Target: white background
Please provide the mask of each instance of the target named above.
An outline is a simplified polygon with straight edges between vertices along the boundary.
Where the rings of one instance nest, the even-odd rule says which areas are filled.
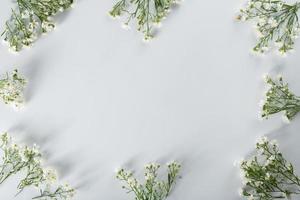
[[[241,0],[214,1],[192,0],[185,1],[172,12],[159,30],[157,37],[148,44],[143,43],[141,34],[136,32],[134,27],[128,31],[121,28],[121,21],[113,21],[107,14],[114,1],[78,0],[73,8],[59,17],[57,29],[41,39],[31,48],[16,54],[9,52],[6,45],[0,45],[0,70],[1,74],[17,67],[28,78],[29,82],[26,92],[27,103],[24,109],[18,112],[1,103],[0,108],[0,129],[11,133],[20,141],[29,145],[36,143],[40,145],[46,159],[46,164],[58,170],[62,181],[66,181],[78,188],[76,199],[83,200],[128,200],[134,198],[121,189],[121,184],[115,178],[115,169],[121,166],[137,171],[141,176],[143,164],[154,161],[164,164],[172,160],[177,160],[183,164],[182,177],[168,199],[173,200],[197,200],[201,199],[218,200],[236,200],[241,199],[237,193],[240,186],[239,169],[233,166],[234,161],[243,158],[252,151],[257,137],[266,134],[279,140],[281,149],[289,160],[293,162],[300,174],[300,160],[297,153],[300,149],[299,116],[290,124],[283,124],[280,114],[265,121],[259,121],[259,102],[262,98],[266,88],[262,78],[263,74],[268,73],[275,75],[281,72],[295,94],[300,94],[299,65],[300,45],[298,40],[295,51],[284,58],[272,52],[264,56],[253,55],[250,50],[254,46],[256,38],[251,24],[235,22],[234,18],[238,10],[245,2]],[[26,191],[14,199],[16,179],[11,179],[0,187],[1,200],[20,199],[29,199],[33,195],[32,191]],[[2,1],[0,9],[0,24],[4,25],[5,21],[10,15],[10,8],[15,5],[9,1]]]

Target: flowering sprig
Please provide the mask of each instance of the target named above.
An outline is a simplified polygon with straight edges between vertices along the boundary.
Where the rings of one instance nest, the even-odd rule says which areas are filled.
[[[15,70],[10,74],[7,73],[4,78],[0,79],[0,96],[3,101],[5,104],[9,104],[17,107],[24,103],[23,91],[24,89],[26,84],[26,80],[18,73],[18,70]]]
[[[264,137],[256,144],[257,155],[250,159],[242,161],[240,168],[242,173],[242,177],[244,180],[244,185],[240,194],[245,197],[249,200],[262,200],[285,199],[289,199],[291,196],[300,194],[300,178],[295,174],[293,165],[287,161],[279,150],[278,146],[276,141],[270,141]]]
[[[48,185],[50,184],[46,185],[44,189],[40,189],[40,195],[33,198],[31,199],[48,200],[53,200],[51,199],[57,200],[55,199],[66,200],[70,199],[74,196],[75,192],[76,191],[67,184],[58,186],[54,191],[51,186],[52,185]]]
[[[269,48],[270,44],[275,42],[279,48],[279,52],[283,54],[292,49],[293,49],[295,38],[299,36],[300,27],[297,13],[300,7],[300,3],[288,4],[281,0],[250,0],[247,5],[245,9],[241,9],[238,19],[243,21],[250,20],[254,20],[256,24],[256,28],[258,33],[259,38],[257,43],[253,50],[256,52],[265,52]]]
[[[177,0],[119,0],[113,7],[109,14],[114,18],[126,13],[128,16],[126,21],[123,25],[128,26],[131,20],[135,19],[137,21],[138,31],[141,31],[144,35],[144,39],[147,40],[151,39],[153,36],[153,32],[152,32],[154,24],[158,24],[166,17],[170,10],[171,6],[177,2]]]
[[[288,120],[292,120],[300,110],[300,97],[299,97],[295,95],[289,90],[288,85],[289,84],[284,83],[282,77],[279,77],[278,80],[273,80],[269,77],[266,77],[266,82],[270,85],[270,89],[268,90],[266,94],[266,98],[262,108],[262,117],[267,118],[271,115],[281,112],[285,112],[284,113]]]
[[[4,36],[4,40],[8,42],[10,47],[15,51],[19,51],[25,46],[29,46],[37,40],[38,36],[42,33],[46,33],[52,30],[55,26],[54,22],[50,18],[54,16],[60,11],[62,11],[72,6],[73,0],[36,0],[17,0],[17,8],[12,10],[12,14],[10,19],[5,23],[5,29],[1,36]]]
[[[55,186],[57,180],[57,176],[55,170],[51,169],[44,168],[42,165],[42,156],[37,147],[35,146],[31,147],[25,146],[21,146],[13,142],[12,138],[6,133],[0,135],[0,147],[2,158],[0,165],[0,185],[4,183],[7,179],[14,175],[23,174],[24,176],[20,181],[17,187],[18,191],[17,194],[21,193],[25,188],[32,187],[38,188],[41,194],[33,199],[51,200],[49,199],[62,200],[69,200],[73,196],[75,191],[71,188],[67,186],[59,186],[52,192],[51,192]]]
[[[157,180],[157,176],[158,176],[157,172],[161,165],[154,163],[149,164],[145,166],[145,183],[141,185],[137,179],[133,177],[133,173],[123,170],[125,169],[120,169],[117,173],[116,178],[126,183],[122,188],[127,190],[128,193],[133,192],[136,200],[162,200],[166,198],[169,194],[174,185],[179,177],[179,173],[181,165],[176,162],[171,162],[173,163],[168,164],[168,171],[167,180],[163,181]]]

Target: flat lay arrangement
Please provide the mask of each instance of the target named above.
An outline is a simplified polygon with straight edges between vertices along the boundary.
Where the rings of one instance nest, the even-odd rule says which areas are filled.
[[[298,16],[300,3],[277,0],[251,0],[241,3],[242,7],[239,11],[227,5],[239,6],[234,1],[217,6],[212,3],[170,0],[120,0],[104,3],[99,12],[95,12],[103,2],[89,1],[58,0],[17,0],[1,8],[10,17],[4,20],[0,53],[4,67],[1,71],[0,83],[1,111],[0,128],[3,132],[0,136],[0,194],[5,200],[16,199],[65,200],[78,199],[92,200],[100,198],[109,199],[159,200],[172,199],[242,199],[253,200],[298,199],[300,195],[299,159],[288,153],[295,147],[285,143],[292,140],[296,145],[298,141],[290,138],[297,121],[300,110],[300,101],[293,77],[297,76],[297,68],[290,68],[290,62],[297,62],[297,38],[300,32]],[[246,27],[240,21],[247,21],[254,24],[257,36],[253,41],[230,26]],[[115,23],[107,19],[107,13],[114,18],[118,18],[124,28],[136,30],[126,34],[114,27]],[[260,103],[257,99],[260,84],[266,87]],[[253,48],[255,55],[251,55],[246,44],[250,43],[257,41]],[[187,10],[201,7],[204,12],[194,12]],[[138,31],[142,34],[146,44],[139,41]],[[220,14],[211,13],[212,8],[220,10]],[[255,68],[254,63],[259,66],[266,63],[270,66]],[[276,55],[270,48],[279,50],[280,55]],[[141,169],[145,162],[144,170],[131,171],[131,169]],[[277,117],[282,117],[282,124],[277,121]],[[256,139],[256,148],[250,148]],[[259,135],[248,134],[254,131]],[[47,38],[41,36],[48,32]],[[294,71],[290,73],[282,68]]]

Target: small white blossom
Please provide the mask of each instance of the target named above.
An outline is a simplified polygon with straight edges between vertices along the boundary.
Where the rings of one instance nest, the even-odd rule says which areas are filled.
[[[257,0],[254,4],[254,7],[258,9],[260,9],[262,6],[262,2],[258,1]]]
[[[274,18],[270,18],[268,22],[272,28],[279,26],[278,25],[278,23]]]
[[[261,136],[263,137],[258,138],[256,142],[259,144],[263,144],[268,141],[268,138],[265,136]]]
[[[272,6],[271,3],[264,3],[263,6],[266,10],[270,10]]]

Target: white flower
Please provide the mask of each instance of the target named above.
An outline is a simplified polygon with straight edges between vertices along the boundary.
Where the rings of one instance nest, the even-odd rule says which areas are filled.
[[[264,3],[263,5],[266,10],[270,10],[271,8],[271,4],[269,3]]]
[[[276,10],[279,11],[282,9],[283,5],[282,1],[281,3],[280,1],[278,4],[277,2]]]
[[[44,32],[49,32],[53,30],[55,26],[54,25],[53,23],[46,21],[42,23],[42,27]]]
[[[276,159],[274,155],[272,155],[267,159],[271,162],[274,161]]]
[[[46,169],[44,172],[45,179],[48,184],[51,184],[56,182],[57,180],[57,174],[55,170],[51,169]]]
[[[238,192],[239,196],[241,196],[242,198],[243,194],[243,189],[239,189]]]
[[[256,143],[261,144],[265,144],[268,140],[269,139],[265,136],[261,136],[263,137],[258,138]]]
[[[126,30],[130,30],[130,27],[128,23],[124,23],[123,25],[122,23],[122,28]]]
[[[159,164],[155,163],[150,163],[144,166],[146,167],[144,168],[148,169],[152,169],[156,170],[161,166]]]
[[[265,179],[268,180],[269,180],[271,176],[270,173],[266,173]]]
[[[269,50],[269,47],[265,46],[260,49],[264,52]]]
[[[268,21],[264,18],[259,18],[258,22],[259,26],[264,26],[267,22]]]
[[[131,187],[135,187],[137,184],[137,180],[135,178],[131,177],[130,177],[127,182],[128,182],[128,183]]]
[[[259,9],[260,8],[262,7],[262,3],[258,1],[254,3],[254,7]]]
[[[23,103],[24,102],[23,91],[25,87],[26,81],[19,75],[17,70],[15,70],[9,75],[8,73],[4,79],[0,80],[0,96],[4,102],[6,104],[8,104],[17,107],[21,106]]]
[[[274,18],[270,18],[268,22],[272,28],[279,26],[278,25],[278,23]]]
[[[259,105],[260,109],[261,107],[262,109],[265,104],[265,100],[260,100]]]
[[[270,144],[273,146],[277,146],[278,148],[278,141],[277,140],[274,140],[270,141]]]
[[[25,19],[29,18],[30,14],[31,13],[27,10],[23,10],[25,11],[21,12],[21,16],[24,20]]]
[[[265,73],[266,74],[262,74],[264,75],[262,76],[264,81],[267,83],[270,78],[268,77],[270,77],[269,74]]]

